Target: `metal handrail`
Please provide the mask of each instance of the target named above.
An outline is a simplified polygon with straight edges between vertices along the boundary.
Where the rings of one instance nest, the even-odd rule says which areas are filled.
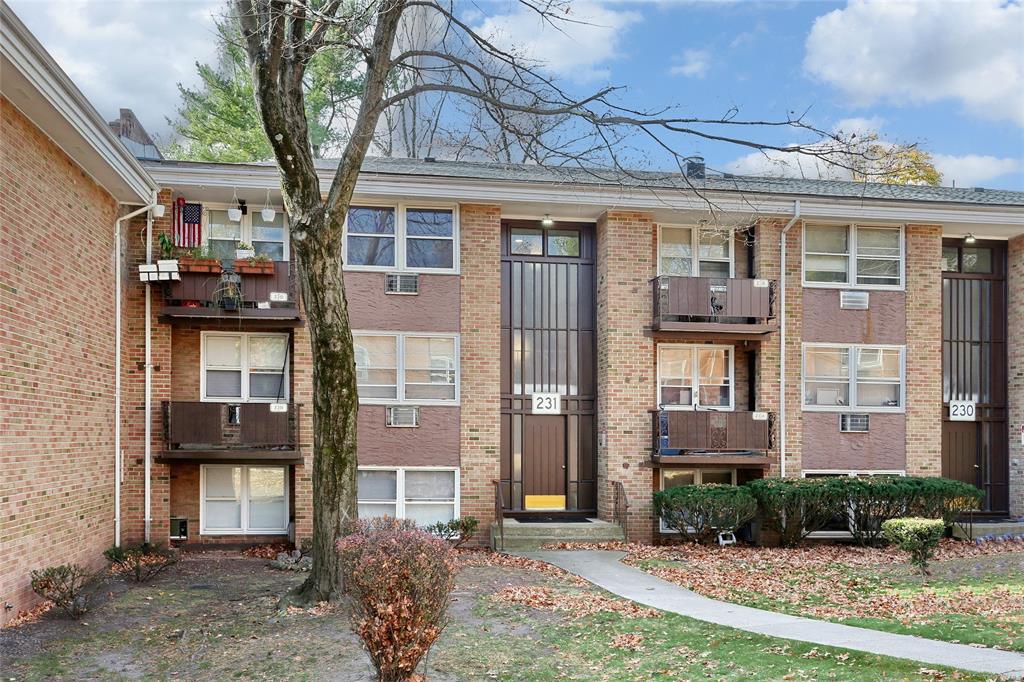
[[[503,512],[503,503],[500,480],[494,478],[493,482],[495,493],[495,505],[494,509],[495,515],[495,521],[498,527],[499,535],[499,544],[498,551],[504,551],[504,535]]]
[[[624,486],[621,481],[612,481],[613,491],[613,514],[615,523],[621,527],[625,536],[627,530],[627,524],[629,504]]]

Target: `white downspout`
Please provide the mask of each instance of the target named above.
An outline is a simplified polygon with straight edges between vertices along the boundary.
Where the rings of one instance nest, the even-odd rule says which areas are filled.
[[[144,490],[144,539],[147,544],[151,542],[151,499],[152,495],[151,476],[151,464],[152,408],[151,404],[152,394],[152,368],[151,311],[152,307],[151,286],[147,285],[145,291],[145,380],[144,417],[145,421],[144,472],[145,477]],[[147,214],[146,231],[146,264],[152,264],[152,233],[153,217],[151,212]]]
[[[801,214],[800,200],[796,199],[794,203],[794,214],[792,218],[784,227],[780,235],[780,248],[781,256],[780,261],[781,279],[780,286],[781,290],[780,303],[780,379],[779,430],[780,452],[780,474],[781,478],[786,478],[786,357],[787,353],[786,338],[786,278],[786,237],[788,232],[800,218]]]
[[[123,265],[121,256],[122,236],[122,223],[144,212],[150,211],[156,204],[155,194],[152,203],[115,220],[114,244],[115,280],[115,414],[114,437],[115,463],[114,503],[115,507],[114,529],[115,535],[115,546],[121,546],[121,493],[122,471],[121,432],[122,370],[122,271]]]

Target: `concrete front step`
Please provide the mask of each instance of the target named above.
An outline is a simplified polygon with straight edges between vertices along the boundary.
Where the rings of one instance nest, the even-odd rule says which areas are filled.
[[[1024,535],[1024,521],[976,521],[972,524],[966,523],[958,523],[953,526],[954,537],[970,540],[981,538],[988,540],[994,540],[1008,536],[1013,540]]]
[[[625,536],[620,526],[603,520],[591,519],[586,523],[522,523],[515,519],[504,519],[504,550],[536,550],[548,544],[559,542],[594,543],[625,541]],[[491,524],[491,544],[493,549],[502,549],[500,534],[497,522]]]

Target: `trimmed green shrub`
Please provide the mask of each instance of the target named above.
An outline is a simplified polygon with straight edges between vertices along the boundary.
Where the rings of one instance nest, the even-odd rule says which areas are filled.
[[[971,484],[956,480],[938,477],[906,477],[907,485],[915,490],[909,504],[910,511],[914,516],[932,519],[941,518],[947,527],[952,525],[960,514],[971,509],[976,509],[985,495],[983,491]]]
[[[945,522],[941,519],[911,518],[900,518],[883,521],[882,526],[884,536],[888,541],[910,554],[910,560],[913,565],[920,569],[923,575],[930,575],[928,564],[934,553],[945,530]]]
[[[909,512],[916,488],[915,484],[908,481],[907,477],[893,476],[866,476],[862,477],[838,477],[822,479],[828,495],[834,499],[836,504],[834,509],[836,514],[848,514],[850,518],[850,528],[854,541],[861,545],[879,545],[882,539],[882,523],[886,520],[906,516]]]
[[[104,555],[112,564],[116,572],[126,575],[135,582],[146,582],[177,562],[177,556],[172,552],[158,545],[144,542],[127,546],[112,546],[104,551]]]
[[[78,564],[67,564],[44,568],[43,570],[31,572],[31,588],[40,597],[51,602],[72,618],[77,619],[87,612],[91,601],[97,592],[102,571],[94,572]]]
[[[479,520],[472,516],[466,516],[446,522],[442,521],[424,527],[424,530],[451,543],[453,547],[458,547],[474,536],[479,524]]]
[[[824,479],[765,478],[751,481],[745,484],[758,503],[759,513],[764,524],[776,532],[783,547],[793,547],[811,533],[820,530],[831,520],[841,513],[844,496],[838,495],[834,487],[829,487]]]
[[[692,541],[705,544],[713,542],[719,532],[733,532],[756,517],[757,503],[748,488],[740,486],[709,484],[705,485],[689,485],[672,488],[654,493],[654,505],[656,514],[663,519],[666,525]]]

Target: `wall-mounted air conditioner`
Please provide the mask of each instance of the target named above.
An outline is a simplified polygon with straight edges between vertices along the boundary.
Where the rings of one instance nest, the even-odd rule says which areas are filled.
[[[385,293],[390,294],[397,294],[414,295],[418,294],[418,275],[414,273],[387,273],[385,279]]]
[[[419,424],[419,408],[415,406],[388,406],[386,412],[386,427],[417,427]]]
[[[865,291],[845,291],[840,291],[840,308],[845,309],[866,310],[869,306],[869,292]]]

